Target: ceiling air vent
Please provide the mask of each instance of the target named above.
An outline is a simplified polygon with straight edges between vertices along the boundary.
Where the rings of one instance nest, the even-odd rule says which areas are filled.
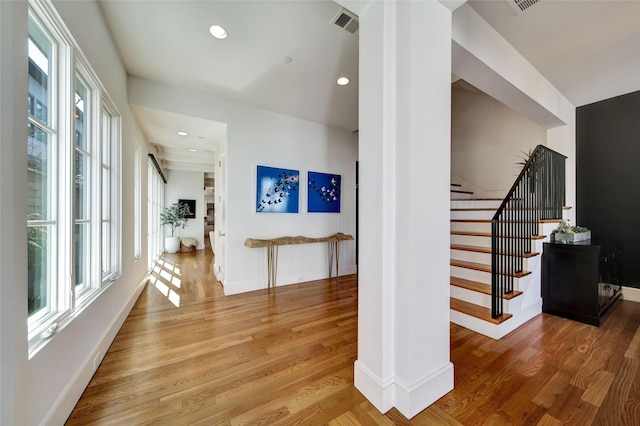
[[[356,16],[347,10],[343,8],[336,17],[333,21],[334,24],[347,31],[352,34],[357,34],[359,27],[359,22]]]
[[[509,3],[516,12],[516,13],[520,14],[522,13],[529,8],[540,2],[540,0],[509,0]]]

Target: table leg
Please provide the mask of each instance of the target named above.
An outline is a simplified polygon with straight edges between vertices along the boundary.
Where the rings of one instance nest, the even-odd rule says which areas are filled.
[[[333,265],[333,261],[335,253],[335,248],[333,242],[334,241],[328,241],[327,244],[328,244],[327,249],[328,247],[328,274],[330,280],[332,277]]]
[[[339,280],[339,241],[335,241],[335,245],[336,261],[336,276]]]
[[[277,271],[278,249],[278,245],[267,246],[267,257],[268,279],[268,287],[269,291],[272,287],[275,289],[276,283]]]

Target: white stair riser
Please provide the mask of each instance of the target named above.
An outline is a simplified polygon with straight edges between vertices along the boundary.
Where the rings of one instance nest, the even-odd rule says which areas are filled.
[[[451,200],[451,208],[492,208],[495,212],[500,205],[502,201],[496,200]]]
[[[453,323],[474,331],[476,332],[497,340],[501,338],[499,334],[499,326],[463,313],[450,309],[450,321]]]
[[[476,232],[491,233],[491,222],[458,222],[452,221],[450,225],[451,231],[472,232]]]
[[[455,277],[461,278],[486,284],[491,284],[491,274],[487,272],[474,270],[472,269],[455,266],[450,266],[450,276]],[[522,290],[526,288],[530,275],[528,275],[521,278],[514,278],[513,281],[514,289],[518,290]]]
[[[483,253],[465,250],[451,249],[450,254],[451,259],[460,260],[478,263],[490,265],[491,263],[491,253]],[[528,264],[529,258],[523,258],[523,271],[529,271]]]
[[[483,247],[491,247],[491,237],[485,237],[465,235],[457,235],[451,234],[451,244],[465,245],[469,245]]]
[[[521,311],[508,320],[498,325],[493,324],[454,310],[450,309],[450,321],[456,324],[497,340],[505,336],[529,320],[540,314],[542,305],[540,299],[539,303],[534,304]]]
[[[450,266],[450,276],[456,277],[487,284],[491,284],[491,274],[487,272],[474,270],[472,269],[455,266]]]
[[[451,197],[452,201],[455,200],[461,200],[472,199],[474,195],[475,194],[457,193],[452,191],[456,190],[452,188]]]
[[[451,219],[478,219],[491,220],[496,212],[489,210],[451,210]]]
[[[477,292],[456,286],[451,286],[451,297],[481,306],[486,308],[491,309],[491,296],[487,294]],[[513,315],[519,311],[521,303],[518,300],[519,296],[510,300],[504,299],[503,302],[503,312],[509,313]]]

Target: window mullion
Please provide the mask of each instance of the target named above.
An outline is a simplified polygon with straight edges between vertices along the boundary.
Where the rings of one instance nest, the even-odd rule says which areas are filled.
[[[91,261],[91,287],[96,289],[102,287],[102,274],[101,270],[102,248],[101,221],[102,222],[101,204],[102,192],[103,192],[101,160],[102,153],[101,144],[102,123],[101,116],[102,112],[101,95],[97,87],[94,86],[92,81],[91,86],[92,95],[91,100],[91,147],[92,151],[91,164],[92,191],[91,196],[91,233],[92,237],[91,242],[91,248],[92,252]]]
[[[69,46],[62,46],[58,55],[61,66],[57,67],[60,73],[58,79],[59,90],[57,107],[59,112],[59,130],[57,147],[59,151],[58,188],[58,252],[59,260],[58,289],[60,309],[65,311],[74,309],[74,298],[75,290],[73,272],[73,219],[74,213],[72,196],[73,192],[74,124],[73,100],[75,91],[74,86],[74,64],[71,50]]]

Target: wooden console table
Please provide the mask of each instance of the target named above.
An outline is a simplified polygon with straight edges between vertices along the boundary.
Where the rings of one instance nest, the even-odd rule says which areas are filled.
[[[328,261],[329,273],[329,278],[332,278],[333,263],[335,257],[336,273],[337,278],[339,275],[339,242],[350,240],[354,240],[353,236],[339,232],[331,236],[319,238],[314,238],[301,236],[291,237],[282,237],[271,239],[259,239],[247,238],[245,241],[245,246],[251,248],[258,248],[267,247],[267,253],[268,283],[268,289],[275,288],[276,283],[277,269],[278,247],[282,245],[289,245],[306,244],[326,242],[328,247],[329,263]]]

